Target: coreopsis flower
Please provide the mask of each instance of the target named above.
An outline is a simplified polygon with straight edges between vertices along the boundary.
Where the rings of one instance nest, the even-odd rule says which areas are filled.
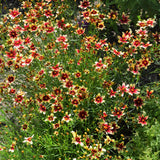
[[[10,31],[9,30],[9,34],[10,38],[13,38],[14,39],[18,37],[18,34],[16,30],[14,29]]]
[[[111,10],[108,14],[109,15],[107,15],[109,19],[113,19],[113,20],[117,19],[118,13],[119,12],[115,11]]]
[[[81,110],[79,110],[78,114],[78,118],[82,120],[86,120],[86,119],[88,116],[88,112],[83,109]]]
[[[94,97],[94,101],[97,105],[98,104],[104,103],[104,97],[106,96],[101,96],[99,92],[98,95],[96,95],[95,99]]]
[[[130,16],[126,16],[124,12],[122,14],[122,18],[120,19],[119,20],[121,24],[129,24],[127,23],[131,21],[127,18]]]
[[[89,0],[82,0],[84,1],[80,1],[80,5],[77,7],[83,8],[81,9],[85,9],[89,7],[90,7],[90,3]]]
[[[123,117],[123,110],[122,112],[120,108],[116,109],[118,108],[114,108],[114,111],[112,112],[113,116],[117,116],[119,120],[121,117],[122,115]]]
[[[23,143],[32,144],[33,144],[32,139],[34,135],[30,136],[32,137],[25,137]]]
[[[10,95],[11,94],[15,94],[16,90],[12,88],[9,90]]]
[[[59,79],[63,81],[66,81],[69,77],[69,72],[61,72],[61,75]]]
[[[13,141],[11,146],[9,150],[9,152],[14,152],[16,144],[16,141]]]
[[[60,122],[53,124],[53,129],[58,129],[60,126]]]
[[[124,34],[120,37],[119,35],[118,38],[118,42],[121,43],[130,43],[126,40],[128,40],[128,37]]]
[[[15,76],[11,75],[9,75],[7,79],[9,83],[10,83],[14,82],[15,78]]]
[[[126,94],[128,90],[128,86],[130,85],[125,85],[125,83],[122,83],[122,86],[118,86],[118,88],[117,88],[123,98],[125,92]]]
[[[114,48],[112,48],[112,52],[119,57],[120,57],[121,54],[122,56],[122,52],[119,51]]]
[[[28,1],[22,1],[22,7],[23,9],[28,8],[30,8],[32,4],[32,3]]]
[[[16,50],[17,52],[17,50],[12,48],[11,47],[9,52],[7,51],[4,52],[8,55],[5,55],[9,58],[15,59],[17,54]]]
[[[30,31],[35,32],[33,31],[37,31],[38,27],[36,24],[31,24],[30,27]]]
[[[139,94],[139,89],[137,89],[135,88],[135,84],[130,84],[128,91],[129,94],[133,96],[133,94]]]
[[[87,19],[85,20],[89,19],[90,15],[90,11],[83,11],[82,13],[83,19]]]
[[[134,107],[135,105],[138,109],[138,107],[142,107],[143,103],[143,99],[139,97],[138,96],[135,100],[134,98]]]
[[[26,58],[24,62],[26,64],[24,65],[28,65],[33,61],[33,57],[29,56],[31,57]]]
[[[76,98],[75,98],[70,102],[75,106],[77,106],[79,104],[79,100]]]
[[[102,57],[101,59],[100,57],[98,63],[97,60],[93,66],[97,69],[100,69],[108,67],[106,65],[102,63]]]
[[[14,8],[12,11],[10,8],[9,12],[10,11],[9,15],[11,18],[12,19],[13,19],[20,15],[21,13],[20,14],[19,9]]]
[[[142,49],[143,48],[146,48],[150,46],[151,46],[153,45],[149,43],[151,42],[144,43],[143,41],[141,44]]]
[[[28,129],[28,125],[27,124],[23,124],[21,129],[24,131],[26,131]]]
[[[76,31],[76,34],[80,35],[84,34],[85,30],[86,29],[80,28],[79,27]]]
[[[149,116],[144,117],[144,115],[142,115],[138,117],[138,123],[142,125],[142,126],[147,125],[146,119],[147,121],[148,117]]]
[[[73,131],[71,131],[72,135],[73,135],[72,142],[73,143],[77,145],[80,144],[82,147],[84,145],[82,141],[81,143],[81,135],[78,135],[77,132]]]
[[[147,94],[147,98],[151,98],[150,97],[154,91],[155,90],[149,90],[151,91],[147,90],[146,89]]]
[[[148,20],[147,18],[146,25],[153,28],[155,26],[156,22],[154,19],[149,18]]]
[[[44,11],[44,15],[48,18],[52,16],[53,16],[52,11],[49,9],[45,9]]]
[[[98,22],[96,25],[99,30],[103,30],[105,27],[103,20],[102,22]]]
[[[143,59],[140,59],[140,63],[142,66],[142,68],[143,66],[146,70],[147,68],[151,63],[151,60],[150,62],[149,58],[143,57]]]
[[[118,141],[116,144],[116,149],[117,147],[118,151],[122,151],[125,147],[126,149],[126,146],[124,146],[124,142],[119,143]]]
[[[59,70],[55,70],[48,72],[52,74],[51,75],[54,79],[54,77],[58,77],[60,72]]]
[[[72,118],[69,117],[72,115],[67,113],[69,112],[66,112],[64,118],[63,116],[62,121],[64,121],[68,123],[70,121],[72,121]]]
[[[78,71],[74,73],[75,77],[76,78],[80,78],[81,76],[81,72]]]
[[[141,26],[139,27],[144,28],[148,25],[146,25],[146,20],[142,20],[144,21],[139,21],[137,22],[137,26]]]
[[[73,87],[73,81],[69,80],[66,80],[64,85],[62,85],[66,88],[69,88]]]
[[[132,43],[133,46],[137,48],[138,47],[140,47],[141,43],[142,42],[138,39],[135,39]]]
[[[76,91],[73,89],[69,89],[69,90],[68,94],[73,96],[73,98],[76,94]]]
[[[44,30],[48,33],[52,33],[53,32],[55,28],[51,26],[48,27]]]
[[[66,42],[67,40],[67,35],[59,35],[61,36],[57,37],[56,42]]]
[[[13,45],[16,49],[18,47],[23,43],[22,39],[16,39],[18,40],[14,40]]]
[[[111,125],[109,125],[109,124],[105,122],[106,123],[102,123],[100,126],[101,130],[103,131],[107,134],[112,134],[111,128],[112,129]]]
[[[97,16],[99,12],[98,10],[93,9],[90,11],[90,15],[93,16]]]
[[[3,151],[3,147],[0,146],[0,151]]]
[[[116,122],[112,122],[111,125],[111,130],[112,134],[116,133],[118,131],[116,130],[120,128],[117,124]]]
[[[106,19],[106,15],[102,13],[103,14],[99,14],[98,16],[101,20],[105,20]]]
[[[62,29],[62,31],[65,27],[65,22],[64,24],[65,19],[63,17],[61,20],[57,20],[57,24],[58,28]]]
[[[20,103],[21,103],[24,98],[23,99],[24,95],[18,94],[17,94],[15,98],[15,102]]]
[[[26,37],[23,42],[25,45],[32,43],[31,42],[31,38],[27,37]]]
[[[50,99],[50,95],[45,94],[41,94],[43,95],[40,95],[41,100],[44,102],[49,102],[51,98]]]
[[[145,37],[149,34],[146,34],[149,32],[145,29],[141,28],[137,30],[136,29],[136,33],[141,37]]]
[[[115,97],[116,97],[115,93],[116,95],[116,91],[115,91],[111,88],[108,94],[110,95],[110,98]]]
[[[102,44],[100,43],[95,43],[95,44],[94,48],[98,50],[102,48]]]
[[[141,74],[139,73],[140,67],[140,66],[136,64],[130,64],[129,68],[127,70],[131,72],[136,75],[137,74]]]
[[[104,111],[103,110],[103,114],[99,117],[105,121],[105,118],[108,116],[106,112]]]
[[[39,112],[45,114],[46,114],[46,107],[42,104],[40,104]]]
[[[45,120],[46,121],[53,122],[56,118],[53,114],[52,112]]]
[[[53,105],[54,113],[58,112],[62,112],[61,111],[63,108],[61,103],[58,103]]]

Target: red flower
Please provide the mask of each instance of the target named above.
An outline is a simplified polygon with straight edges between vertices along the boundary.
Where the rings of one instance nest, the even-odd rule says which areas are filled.
[[[142,125],[142,126],[147,125],[146,119],[147,121],[148,117],[148,116],[145,117],[142,115],[138,117],[138,123]]]
[[[110,125],[107,123],[103,123],[101,127],[102,130],[106,132],[107,135],[108,133],[111,134],[112,133],[111,129],[112,129],[111,125]]]
[[[78,114],[78,116],[81,120],[85,120],[88,115],[88,112],[83,109],[84,110],[80,110]]]
[[[78,28],[76,31],[77,34],[82,35],[85,31],[86,30],[82,28]]]
[[[62,73],[60,79],[60,80],[64,81],[69,78],[69,74],[67,73]]]
[[[45,102],[49,102],[50,100],[50,96],[48,95],[41,95],[43,101]]]
[[[120,86],[117,88],[121,94],[122,98],[123,97],[125,92],[127,92],[128,88],[128,85],[125,85],[125,83],[123,83],[122,86]]]
[[[65,27],[64,18],[62,18],[62,19],[57,21],[57,24],[58,28],[64,29]]]
[[[22,40],[20,39],[16,40],[15,40],[13,45],[15,46],[13,47],[17,47],[21,45],[22,44]]]
[[[142,44],[141,43],[140,40],[137,39],[133,41],[133,46],[138,47]]]
[[[139,94],[139,89],[135,89],[135,85],[131,84],[128,90],[128,93],[131,95],[135,94]]]
[[[73,82],[71,80],[67,80],[64,87],[70,88],[73,87]]]
[[[63,108],[61,104],[59,103],[57,104],[55,104],[54,107],[54,112],[55,114],[58,110],[60,112]]]
[[[114,90],[112,88],[109,93],[110,97],[110,98],[115,97],[117,96],[115,96],[116,92],[117,91],[112,91]]]
[[[90,13],[89,11],[84,11],[85,12],[82,12],[84,20],[85,19],[89,19]]]
[[[152,89],[151,91],[147,90],[147,98],[151,98],[150,97],[154,91]]]
[[[53,16],[52,11],[48,9],[49,10],[46,10],[44,11],[44,15],[48,18],[51,16]]]
[[[40,104],[39,112],[45,114],[46,112],[46,107],[44,105]]]
[[[138,98],[134,99],[134,106],[138,107],[142,107],[143,103],[143,101],[140,97],[136,97]]]
[[[77,7],[83,8],[81,9],[85,9],[90,6],[90,4],[89,0],[82,0],[84,1],[80,1],[80,5]]]
[[[104,100],[104,96],[101,96],[99,92],[98,95],[94,98],[94,102],[97,104],[103,103],[104,102],[103,98]]]
[[[18,103],[22,102],[23,98],[23,96],[21,95],[17,95],[15,99],[16,102]]]
[[[71,117],[70,119],[71,114],[66,113],[64,117],[63,116],[62,121],[64,121],[68,123],[68,122],[72,120]]]
[[[53,78],[58,76],[59,74],[59,70],[55,70],[51,72],[51,75]]]
[[[112,112],[113,116],[117,116],[118,118],[119,120],[123,114],[123,110],[122,112],[119,108],[117,109],[118,108],[114,108],[114,112]]]
[[[54,121],[56,117],[55,118],[53,114],[52,114],[48,116],[46,120],[45,118],[45,121],[53,122]]]
[[[9,12],[10,10],[9,16],[13,19],[18,16],[20,15],[19,9],[15,9],[15,7],[12,11],[10,8]]]
[[[75,98],[75,99],[72,100],[71,103],[76,106],[79,104],[79,100]]]
[[[122,23],[120,24],[128,24],[129,21],[131,21],[127,18],[130,16],[126,16],[124,12],[122,15],[122,19],[120,19],[118,20]]]
[[[66,42],[67,40],[66,36],[67,38],[67,35],[61,35],[57,38],[56,42]]]
[[[11,30],[9,33],[10,38],[17,38],[18,34],[16,30]]]
[[[9,76],[8,77],[8,82],[11,83],[14,81],[15,77],[11,75]]]
[[[4,52],[6,53],[8,58],[14,58],[12,59],[16,58],[17,53],[15,52],[17,51],[12,49],[14,48],[10,48],[10,52],[6,51]]]

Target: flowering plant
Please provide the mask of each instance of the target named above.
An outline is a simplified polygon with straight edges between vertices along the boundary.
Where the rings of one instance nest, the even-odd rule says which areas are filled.
[[[4,153],[6,159],[11,158],[20,159],[24,158],[67,159],[71,159],[75,158],[80,159],[127,159],[131,157],[127,147],[132,135],[138,127],[143,127],[151,119],[145,111],[145,105],[149,102],[153,92],[152,90],[144,92],[142,87],[139,84],[141,72],[149,67],[154,61],[155,51],[158,47],[158,33],[153,33],[149,30],[157,24],[154,18],[150,18],[138,21],[133,32],[129,25],[130,21],[129,16],[124,13],[119,19],[118,15],[118,11],[111,10],[107,13],[103,13],[100,7],[104,3],[92,3],[88,0],[82,0],[78,6],[75,2],[73,6],[68,5],[69,1],[47,0],[33,3],[28,1],[23,1],[21,9],[13,9],[1,19],[2,22],[0,26],[2,38],[0,63],[1,72],[4,76],[4,80],[1,84],[1,93],[0,102],[2,105],[3,114],[7,116],[6,128],[1,131],[4,138],[0,152]],[[105,30],[107,22],[128,25],[127,30],[117,36],[117,43],[111,43],[106,36],[104,39],[99,33]],[[65,13],[69,17],[69,10],[77,5],[79,9],[79,14],[82,19],[81,25],[76,19],[65,18]],[[14,121],[8,121],[12,115]],[[82,25],[86,21],[86,26]]]

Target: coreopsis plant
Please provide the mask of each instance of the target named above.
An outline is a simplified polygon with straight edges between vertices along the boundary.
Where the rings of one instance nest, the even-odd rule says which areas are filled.
[[[129,27],[130,21],[128,14],[123,13],[120,18],[117,10],[110,10],[106,13],[98,6],[103,5],[83,0],[78,4],[74,1],[72,5],[67,1],[58,0],[56,1],[45,0],[36,2],[23,1],[21,9],[13,9],[1,19],[3,25],[1,25],[2,45],[0,45],[0,50],[2,54],[0,58],[0,66],[4,79],[1,83],[0,88],[1,95],[0,100],[4,116],[6,116],[6,126],[2,131],[2,137],[1,151],[6,159],[33,159],[31,158],[57,159],[127,159],[130,153],[126,145],[129,143],[128,136],[131,140],[132,133],[128,134],[123,135],[127,128],[132,128],[133,133],[138,127],[144,127],[150,119],[144,111],[145,105],[150,99],[153,93],[152,89],[145,91],[145,95],[140,87],[139,82],[141,72],[149,66],[153,61],[154,54],[151,49],[153,45],[157,46],[157,37],[155,40],[155,34],[151,34],[149,28],[155,25],[156,21],[150,18],[137,22],[136,31],[134,31]],[[107,37],[104,38],[98,33],[107,28],[107,22],[127,25],[127,30],[119,35],[117,35],[118,40],[116,44],[110,42]],[[78,7],[78,13],[86,25],[81,25],[76,16],[74,19],[65,18],[65,13],[70,16],[71,7]]]

